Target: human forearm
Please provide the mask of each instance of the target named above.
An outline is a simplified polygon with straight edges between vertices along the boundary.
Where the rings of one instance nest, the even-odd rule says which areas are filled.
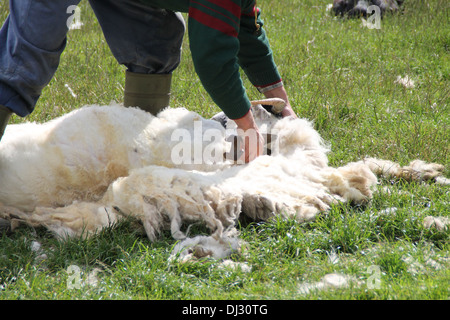
[[[290,104],[288,96],[284,86],[281,86],[265,92],[264,93],[265,97],[268,98],[279,98],[283,99],[286,103],[286,105],[284,109],[283,109],[281,113],[283,117],[291,116],[297,118],[297,116],[293,110]]]

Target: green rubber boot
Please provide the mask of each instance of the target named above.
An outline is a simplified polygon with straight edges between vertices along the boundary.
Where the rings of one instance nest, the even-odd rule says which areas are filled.
[[[9,120],[12,113],[12,111],[6,107],[2,105],[0,105],[0,140],[1,140]]]
[[[172,74],[143,74],[126,71],[124,98],[124,107],[138,107],[154,115],[156,115],[163,109],[169,106],[171,83]]]

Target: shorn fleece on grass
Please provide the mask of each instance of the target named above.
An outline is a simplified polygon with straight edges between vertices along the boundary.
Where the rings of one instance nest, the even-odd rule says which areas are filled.
[[[272,134],[271,155],[261,156],[249,164],[238,164],[222,156],[230,150],[229,136],[237,133],[233,120],[223,119],[223,123],[203,118],[196,113],[181,108],[164,110],[156,117],[137,108],[126,108],[115,104],[107,106],[87,106],[43,124],[27,123],[8,126],[0,146],[0,217],[34,226],[42,225],[61,237],[89,235],[127,216],[140,220],[150,240],[154,241],[162,230],[170,230],[174,239],[185,239],[181,225],[202,221],[209,229],[214,243],[228,238],[224,231],[233,227],[241,214],[256,220],[266,220],[276,215],[294,216],[300,222],[313,220],[319,213],[327,211],[332,203],[343,202],[363,203],[372,198],[371,188],[378,183],[376,175],[388,175],[417,180],[433,180],[448,183],[442,176],[443,166],[416,161],[406,168],[389,161],[369,158],[337,168],[329,166],[327,156],[328,148],[310,122],[304,119],[278,118],[258,103],[253,103],[252,110],[261,132]],[[196,252],[210,252],[207,248]]]

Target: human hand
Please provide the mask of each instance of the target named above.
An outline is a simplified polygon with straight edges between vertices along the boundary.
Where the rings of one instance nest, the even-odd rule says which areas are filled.
[[[251,110],[245,116],[239,119],[234,120],[237,125],[238,140],[239,142],[238,149],[242,154],[237,162],[241,164],[250,162],[259,156],[263,154],[264,143],[264,139],[259,130],[255,122]]]
[[[281,86],[268,91],[264,92],[265,97],[268,98],[279,98],[285,101],[286,104],[284,108],[281,112],[282,117],[291,117],[298,118],[291,106],[285,89],[284,86]]]
[[[298,117],[292,109],[293,108],[289,105],[291,104],[286,104],[285,108],[282,110],[281,114],[283,118],[285,117],[289,117],[289,116],[294,118],[298,118]]]
[[[264,138],[260,133],[258,129],[250,128],[245,131],[239,132],[240,130],[238,128],[238,133],[241,138],[241,142],[243,142],[243,146],[242,144],[241,147],[242,156],[238,159],[238,163],[249,163],[255,159],[259,156],[263,154],[264,142]]]

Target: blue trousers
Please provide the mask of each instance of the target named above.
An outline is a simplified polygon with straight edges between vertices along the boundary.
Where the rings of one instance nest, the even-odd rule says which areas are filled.
[[[63,51],[66,45],[66,37],[68,30],[68,21],[74,14],[73,10],[68,10],[69,6],[77,5],[81,0],[10,0],[10,12],[0,31],[0,104],[6,106],[18,115],[24,117],[32,112],[43,88],[49,83],[56,71]],[[180,61],[182,39],[185,31],[184,19],[179,13],[145,6],[134,0],[88,0],[99,22],[107,42],[118,63],[125,65],[130,72],[164,74],[171,73],[178,65]]]

